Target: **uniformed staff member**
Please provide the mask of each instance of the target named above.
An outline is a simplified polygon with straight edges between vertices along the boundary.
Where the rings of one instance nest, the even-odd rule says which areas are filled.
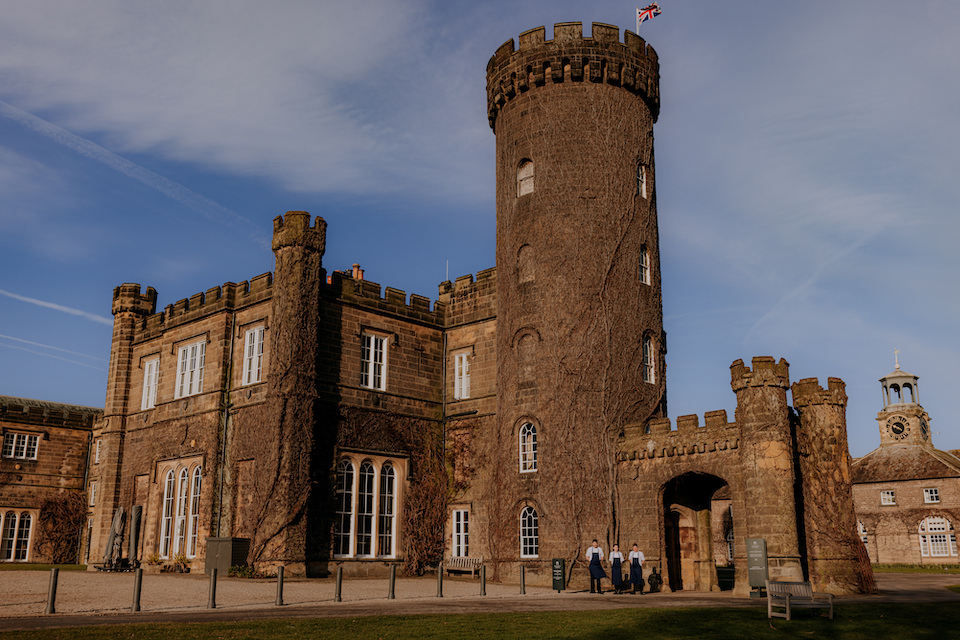
[[[645,560],[644,553],[638,550],[638,545],[634,543],[628,557],[630,565],[630,581],[633,586],[633,593],[639,592],[643,594],[644,581],[642,575],[642,565]]]
[[[604,551],[598,546],[598,541],[594,539],[591,546],[587,550],[585,555],[589,562],[589,569],[591,577],[591,585],[590,592],[603,594],[600,580],[607,577],[600,562],[604,559]]]

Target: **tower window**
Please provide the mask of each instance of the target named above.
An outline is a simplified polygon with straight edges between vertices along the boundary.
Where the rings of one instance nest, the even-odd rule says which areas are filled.
[[[519,434],[520,464],[520,473],[528,473],[537,471],[538,464],[537,455],[537,433],[536,428],[533,424],[528,422],[522,425]]]
[[[642,284],[651,285],[650,260],[649,253],[645,244],[641,248],[639,263],[639,279]]]
[[[517,196],[519,197],[534,192],[534,165],[531,160],[525,159],[519,165],[517,173]]]
[[[538,516],[537,512],[533,507],[527,506],[521,511],[520,518],[520,552],[521,558],[536,558],[539,554],[539,539]]]
[[[638,163],[636,172],[637,192],[636,190],[637,195],[645,199],[647,198],[647,174],[645,165]]]
[[[386,353],[387,337],[364,332],[362,338],[361,386],[371,389],[385,391],[386,387]]]
[[[651,383],[655,383],[655,374],[654,351],[652,341],[647,335],[643,339],[642,355],[643,359],[643,378],[644,382]]]

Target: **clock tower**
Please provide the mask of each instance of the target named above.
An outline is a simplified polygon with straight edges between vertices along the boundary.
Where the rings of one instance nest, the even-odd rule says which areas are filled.
[[[895,370],[880,379],[883,392],[883,410],[878,413],[878,420],[881,437],[881,446],[896,445],[923,445],[932,448],[928,415],[919,403],[917,382],[918,377],[901,370],[897,359]]]

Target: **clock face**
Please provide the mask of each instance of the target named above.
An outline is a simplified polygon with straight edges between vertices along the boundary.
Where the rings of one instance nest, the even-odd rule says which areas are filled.
[[[925,417],[921,415],[920,422],[920,426],[921,436],[925,441],[929,434],[929,429],[927,421]]]
[[[910,429],[909,424],[906,418],[898,415],[888,419],[886,425],[889,435],[898,440],[904,439],[909,433]]]

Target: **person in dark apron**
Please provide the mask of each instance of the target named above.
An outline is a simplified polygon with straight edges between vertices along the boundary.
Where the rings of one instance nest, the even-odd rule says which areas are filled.
[[[628,556],[630,567],[630,581],[633,586],[633,594],[638,592],[643,593],[644,580],[642,574],[642,565],[645,560],[644,552],[638,551],[638,544],[634,544]]]
[[[625,588],[621,566],[625,557],[621,553],[617,544],[613,544],[613,549],[609,557],[611,564],[611,580],[616,594],[623,593]]]
[[[604,557],[603,549],[598,546],[598,541],[594,539],[591,546],[587,550],[585,555],[589,562],[589,568],[591,579],[591,587],[590,592],[603,594],[600,580],[607,577],[603,569],[601,562]]]

